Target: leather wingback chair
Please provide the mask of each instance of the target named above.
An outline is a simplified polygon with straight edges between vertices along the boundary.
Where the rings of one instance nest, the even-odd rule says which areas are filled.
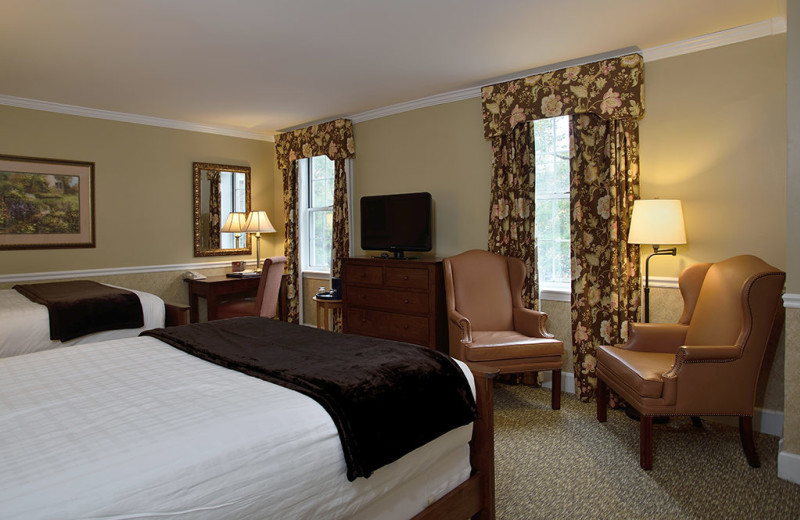
[[[269,257],[264,260],[257,294],[255,300],[232,300],[218,304],[217,315],[218,319],[246,316],[257,316],[269,318],[275,318],[277,311],[278,297],[286,258],[285,256]]]
[[[701,415],[723,415],[738,416],[742,444],[749,464],[754,467],[760,466],[752,435],[752,421],[757,383],[762,363],[776,319],[782,310],[780,303],[785,274],[754,256],[744,255],[718,262],[692,265],[680,273],[679,284],[684,301],[683,312],[677,324],[632,324],[629,340],[625,345],[598,347],[596,368],[598,380],[597,419],[602,422],[606,421],[607,386],[618,392],[625,401],[640,413],[640,464],[643,469],[652,469],[652,425],[654,416],[691,416],[697,426]]]
[[[544,330],[548,314],[523,307],[521,293],[525,277],[525,266],[521,260],[478,250],[472,250],[443,260],[449,332],[450,356],[464,361],[478,363],[496,368],[502,373],[513,373],[547,371],[553,371],[551,406],[555,410],[560,409],[560,386],[563,343]]]

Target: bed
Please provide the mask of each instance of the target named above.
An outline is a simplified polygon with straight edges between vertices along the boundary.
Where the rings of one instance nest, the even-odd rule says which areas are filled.
[[[136,336],[144,330],[165,326],[165,302],[157,296],[146,292],[128,289],[137,295],[141,303],[145,326],[136,328],[108,330],[89,334],[65,341],[51,340],[47,306],[32,301],[14,289],[0,290],[0,358],[62,347]]]
[[[0,508],[3,518],[140,518],[243,519],[362,518],[401,519],[494,518],[494,493],[491,372],[457,362],[475,394],[480,419],[448,432],[366,477],[348,481],[341,443],[331,416],[313,399],[292,390],[204,361],[151,337],[137,337],[26,355],[0,360],[0,458],[5,466],[0,475]]]

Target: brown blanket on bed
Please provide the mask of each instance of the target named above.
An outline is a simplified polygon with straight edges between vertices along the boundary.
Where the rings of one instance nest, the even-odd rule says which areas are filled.
[[[13,288],[34,302],[47,306],[49,313],[50,339],[65,341],[91,333],[108,330],[135,328],[143,327],[144,323],[141,301],[135,293],[127,290],[111,287],[93,281],[82,280],[74,281],[16,285]]]
[[[347,465],[347,477],[351,481],[360,476],[367,477],[378,468],[397,459],[448,431],[473,421],[478,415],[468,381],[452,359],[434,350],[409,344],[359,336],[339,334],[264,318],[236,318],[143,332],[207,361],[295,390],[316,400],[331,416],[338,429]]]

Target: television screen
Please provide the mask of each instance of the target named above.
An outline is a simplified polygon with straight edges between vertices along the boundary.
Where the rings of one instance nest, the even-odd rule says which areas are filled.
[[[393,252],[396,258],[403,258],[403,251],[430,251],[432,247],[432,198],[429,192],[368,196],[361,198],[361,248],[365,250],[380,250]]]

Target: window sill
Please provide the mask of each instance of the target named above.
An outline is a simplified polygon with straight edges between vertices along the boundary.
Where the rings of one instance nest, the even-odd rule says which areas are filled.
[[[567,284],[557,285],[552,285],[540,286],[539,293],[540,300],[570,302],[571,300],[571,288]]]
[[[302,277],[317,278],[330,278],[331,276],[330,271],[316,270],[303,270],[301,273]]]

